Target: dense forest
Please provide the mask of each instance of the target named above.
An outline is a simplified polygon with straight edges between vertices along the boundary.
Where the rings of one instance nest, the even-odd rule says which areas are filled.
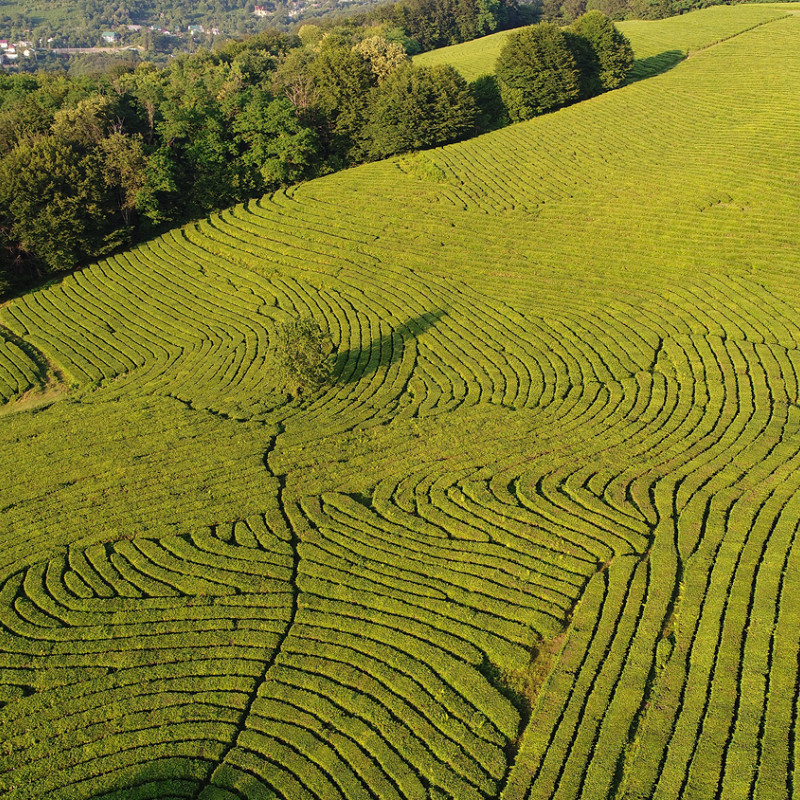
[[[389,25],[304,26],[296,36],[271,31],[212,52],[205,50],[173,60],[164,70],[147,63],[91,75],[73,76],[46,72],[0,76],[0,292],[17,291],[57,270],[69,269],[175,225],[275,189],[359,163],[453,142],[618,86],[631,64],[632,54],[624,39],[614,38],[614,25],[598,11],[589,13],[595,27],[563,33],[547,22],[528,30],[549,32],[547,49],[523,76],[504,73],[468,84],[454,68],[413,66],[398,30]],[[575,91],[537,101],[528,112],[518,108],[519,85],[535,84],[537,77],[575,84]],[[615,82],[603,83],[599,77],[610,43],[623,61]]]

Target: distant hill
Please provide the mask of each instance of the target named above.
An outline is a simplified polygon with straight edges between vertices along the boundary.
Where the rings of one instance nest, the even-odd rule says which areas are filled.
[[[800,15],[789,13],[756,26],[752,7],[739,6],[649,25],[637,57],[692,50],[675,68],[579,104],[463,143],[337,173],[208,217],[90,266],[0,307],[0,455],[0,795],[11,800],[243,800],[433,800],[790,798],[794,792],[800,645],[800,250],[797,230],[800,106]],[[284,321],[314,318],[333,343],[332,380],[320,390],[291,397],[281,382],[275,338]]]

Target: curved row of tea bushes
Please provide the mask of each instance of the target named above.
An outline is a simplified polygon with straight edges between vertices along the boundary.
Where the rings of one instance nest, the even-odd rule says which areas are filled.
[[[0,781],[5,796],[38,798],[55,794],[97,795],[124,782],[152,785],[137,797],[162,797],[172,783],[182,781],[194,792],[235,735],[265,668],[285,634],[292,614],[293,551],[283,532],[270,530],[261,516],[232,525],[159,540],[139,538],[113,545],[69,548],[63,555],[6,576],[2,584],[2,647],[1,664],[5,749]]]

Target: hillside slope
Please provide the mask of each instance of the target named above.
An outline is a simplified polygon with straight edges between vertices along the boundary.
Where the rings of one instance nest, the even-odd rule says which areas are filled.
[[[64,386],[60,401],[28,394],[5,405],[0,424],[5,475],[0,536],[0,795],[11,798],[385,799],[398,798],[788,798],[794,794],[800,616],[796,538],[800,513],[799,149],[800,17],[788,15],[705,50],[660,76],[464,144],[345,171],[185,227],[64,279],[0,309],[8,360],[28,365],[29,382]],[[277,387],[270,343],[281,320],[303,314],[316,318],[338,346],[334,384],[316,396],[290,401]]]
[[[614,23],[630,41],[634,49],[636,60],[629,80],[635,80],[655,74],[673,65],[689,54],[800,9],[796,3],[755,4],[733,6],[718,5],[662,20],[630,20]],[[472,41],[423,53],[414,57],[414,63],[429,66],[448,64],[454,67],[468,80],[493,73],[497,58],[507,38],[514,31],[503,31]]]

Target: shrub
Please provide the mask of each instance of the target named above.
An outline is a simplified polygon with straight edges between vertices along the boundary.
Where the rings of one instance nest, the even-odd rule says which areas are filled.
[[[277,327],[276,359],[283,389],[294,396],[319,389],[330,380],[331,369],[328,357],[333,349],[330,340],[313,318],[305,317],[282,323]]]

